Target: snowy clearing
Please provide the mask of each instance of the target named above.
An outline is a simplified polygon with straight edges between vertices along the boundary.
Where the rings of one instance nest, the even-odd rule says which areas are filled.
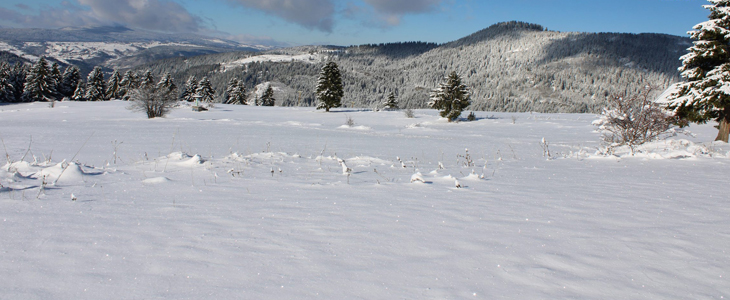
[[[218,105],[210,111],[197,113],[185,108],[174,110],[167,118],[147,120],[144,114],[127,110],[125,101],[99,103],[59,102],[52,109],[45,103],[0,105],[3,144],[9,160],[0,171],[0,299],[314,299],[720,299],[730,297],[730,211],[727,176],[730,165],[730,146],[711,142],[717,132],[709,125],[690,127],[696,137],[681,136],[646,146],[633,156],[620,148],[611,156],[596,155],[600,137],[591,124],[597,116],[586,114],[477,113],[478,121],[453,124],[437,117],[437,111],[417,110],[415,119],[406,119],[401,111],[377,112],[343,109],[328,113],[312,109]],[[357,126],[343,127],[347,115]],[[547,142],[550,154],[547,158],[543,140]]]
[[[222,64],[224,70],[226,70],[245,65],[252,63],[261,62],[276,62],[280,63],[287,62],[305,62],[313,64],[321,62],[323,60],[323,56],[319,54],[308,54],[290,55],[259,55],[253,56],[243,59],[231,62]]]

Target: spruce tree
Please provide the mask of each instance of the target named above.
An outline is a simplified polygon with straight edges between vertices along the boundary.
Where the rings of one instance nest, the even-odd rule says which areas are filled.
[[[72,97],[78,85],[78,83],[81,79],[80,71],[78,67],[70,65],[64,71],[61,82],[59,92],[65,97]]]
[[[121,93],[123,89],[121,85],[122,77],[116,69],[114,71],[106,85],[106,92],[105,90],[106,99],[120,99],[124,96]]]
[[[316,90],[316,95],[320,102],[317,106],[317,109],[325,109],[328,113],[332,107],[333,108],[341,107],[341,100],[344,95],[343,86],[340,72],[338,66],[335,62],[328,62],[321,71]]]
[[[0,61],[0,102],[13,102],[14,98],[13,91],[13,87],[11,83],[10,76],[11,68],[5,63]]]
[[[203,77],[199,83],[196,92],[197,95],[201,97],[200,100],[204,103],[213,103],[214,101],[215,94],[215,90],[212,88],[211,83],[207,77]]]
[[[54,82],[53,85],[53,91],[54,89],[56,95],[54,96],[59,96],[61,95],[60,91],[62,82],[62,74],[59,68],[60,68],[58,63],[54,62],[51,67],[51,78],[52,76]]]
[[[468,88],[462,84],[460,76],[456,72],[452,72],[446,79],[445,83],[441,83],[439,88],[435,89],[431,93],[431,102],[429,102],[429,107],[440,110],[440,116],[446,118],[451,122],[457,120],[465,108],[469,106],[470,102],[470,96]]]
[[[226,104],[247,105],[246,94],[246,90],[243,81],[239,81],[239,80],[235,78],[229,81],[229,86],[227,92],[227,100]]]
[[[673,111],[679,117],[692,122],[703,123],[713,120],[719,123],[719,130],[716,140],[727,142],[730,131],[730,91],[727,87],[730,83],[730,0],[707,0],[712,4],[703,6],[710,11],[709,21],[698,24],[689,34],[694,41],[693,46],[688,49],[689,53],[681,57],[683,66],[679,69],[685,81],[676,85],[677,91],[671,94],[667,101],[667,108]]]
[[[393,92],[391,92],[388,96],[383,105],[384,108],[390,110],[397,110],[399,107],[398,102]]]
[[[197,91],[198,83],[196,77],[193,75],[191,75],[186,82],[183,88],[182,94],[181,95],[181,99],[184,101],[191,102],[195,101],[195,96]]]
[[[139,78],[138,85],[137,87],[154,87],[155,84],[153,75],[152,75],[150,70],[146,70]]]
[[[24,87],[26,82],[27,75],[29,72],[29,68],[27,65],[17,62],[13,67],[10,73],[10,82],[13,86],[13,90],[14,98],[13,102],[23,102]]]
[[[267,88],[263,94],[260,100],[260,105],[263,106],[274,106],[275,104],[274,92],[272,86],[269,84]]]
[[[32,67],[28,73],[25,83],[23,97],[24,101],[30,102],[35,101],[51,101],[55,100],[56,91],[54,90],[55,86],[54,80],[51,74],[51,70],[47,62],[43,56]]]
[[[236,89],[238,85],[239,81],[238,79],[234,77],[229,80],[224,96],[225,101],[223,102],[227,104],[231,103],[231,99],[233,94],[234,89]]]
[[[172,75],[168,72],[166,72],[162,77],[160,81],[157,83],[156,88],[159,91],[163,93],[169,94],[173,94],[173,95],[177,93],[177,87],[174,82],[172,78]]]
[[[84,96],[85,100],[90,101],[101,101],[106,100],[105,90],[106,92],[104,77],[101,67],[96,66],[92,71],[87,77],[86,86],[86,92]]]
[[[73,95],[72,95],[71,99],[73,100],[80,101],[84,101],[86,100],[85,95],[86,97],[86,85],[84,81],[79,81]]]
[[[138,87],[138,79],[135,73],[128,69],[122,77],[120,84],[120,89],[119,93],[121,97],[125,100],[129,100],[128,93]]]

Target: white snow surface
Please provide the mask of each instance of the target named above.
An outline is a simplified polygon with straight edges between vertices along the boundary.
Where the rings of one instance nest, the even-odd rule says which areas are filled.
[[[68,64],[70,60],[84,61],[101,56],[107,56],[117,58],[129,55],[141,50],[161,46],[176,46],[201,47],[196,45],[185,43],[140,42],[132,43],[98,42],[46,42],[47,49],[43,55],[53,57]],[[40,57],[29,54],[14,46],[4,42],[0,42],[0,50],[7,51],[32,61],[37,61]],[[30,42],[25,42],[24,47],[37,46],[42,46],[38,43]]]
[[[3,148],[10,160],[0,172],[0,299],[721,299],[730,297],[730,201],[727,177],[730,165],[728,144],[710,142],[717,133],[711,124],[690,127],[696,137],[681,137],[649,144],[633,155],[618,148],[611,156],[597,155],[600,137],[591,123],[597,116],[586,114],[479,113],[475,122],[447,123],[431,110],[416,110],[416,119],[406,119],[402,112],[377,112],[342,109],[327,113],[315,109],[218,105],[206,113],[177,108],[167,118],[147,119],[143,113],[129,111],[125,101],[95,103],[59,102],[54,109],[43,103],[0,105]],[[345,114],[369,130],[341,130]],[[545,158],[541,140],[549,142],[551,156]],[[55,185],[41,175],[58,176],[65,169]],[[342,160],[352,171],[343,173]],[[471,160],[463,158],[468,147]]]
[[[313,54],[309,53],[303,53],[296,55],[275,55],[273,54],[257,55],[246,58],[223,64],[223,69],[226,70],[233,68],[238,67],[252,63],[259,62],[275,62],[279,63],[290,62],[297,62],[318,63],[322,61],[324,56],[320,54],[316,53]]]

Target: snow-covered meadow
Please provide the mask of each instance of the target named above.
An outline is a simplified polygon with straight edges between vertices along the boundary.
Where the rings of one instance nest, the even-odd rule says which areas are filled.
[[[128,111],[124,101],[96,103],[58,102],[54,109],[43,103],[0,106],[1,139],[9,161],[0,172],[0,299],[721,299],[730,297],[730,202],[728,183],[730,146],[711,142],[717,132],[711,125],[691,126],[695,137],[679,136],[668,141],[653,143],[634,156],[620,149],[612,156],[595,155],[601,139],[591,123],[597,116],[586,114],[477,113],[478,121],[453,124],[437,117],[437,111],[418,110],[414,119],[407,119],[402,112],[377,112],[340,109],[330,114],[308,108],[257,107],[218,105],[210,111],[198,113],[186,108],[176,109],[166,118],[148,120],[143,113]],[[355,125],[344,125],[348,116]]]

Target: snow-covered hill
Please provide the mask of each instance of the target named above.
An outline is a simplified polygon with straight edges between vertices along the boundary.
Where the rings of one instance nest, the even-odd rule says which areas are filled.
[[[597,116],[588,114],[478,113],[476,122],[448,123],[431,110],[417,110],[412,120],[402,113],[339,109],[326,113],[308,108],[259,107],[219,105],[207,112],[195,113],[189,107],[174,110],[168,118],[148,120],[144,114],[128,110],[126,101],[104,102],[57,102],[55,108],[39,103],[0,106],[1,136],[9,161],[0,166],[0,299],[521,299],[722,299],[730,296],[730,205],[727,184],[730,149],[727,144],[709,142],[717,131],[710,125],[691,125],[696,137],[680,137],[645,147],[635,157],[620,151],[610,156],[596,154],[600,138],[591,123]],[[344,125],[349,116],[355,125]]]
[[[260,45],[245,45],[232,41],[195,35],[167,34],[131,29],[124,27],[94,27],[90,28],[30,29],[0,28],[0,51],[6,51],[34,62],[41,56],[67,64],[73,64],[88,68],[89,66],[100,65],[111,68],[129,68],[141,63],[145,63],[164,58],[182,56],[187,57],[205,54],[238,51],[258,51],[272,48]]]

